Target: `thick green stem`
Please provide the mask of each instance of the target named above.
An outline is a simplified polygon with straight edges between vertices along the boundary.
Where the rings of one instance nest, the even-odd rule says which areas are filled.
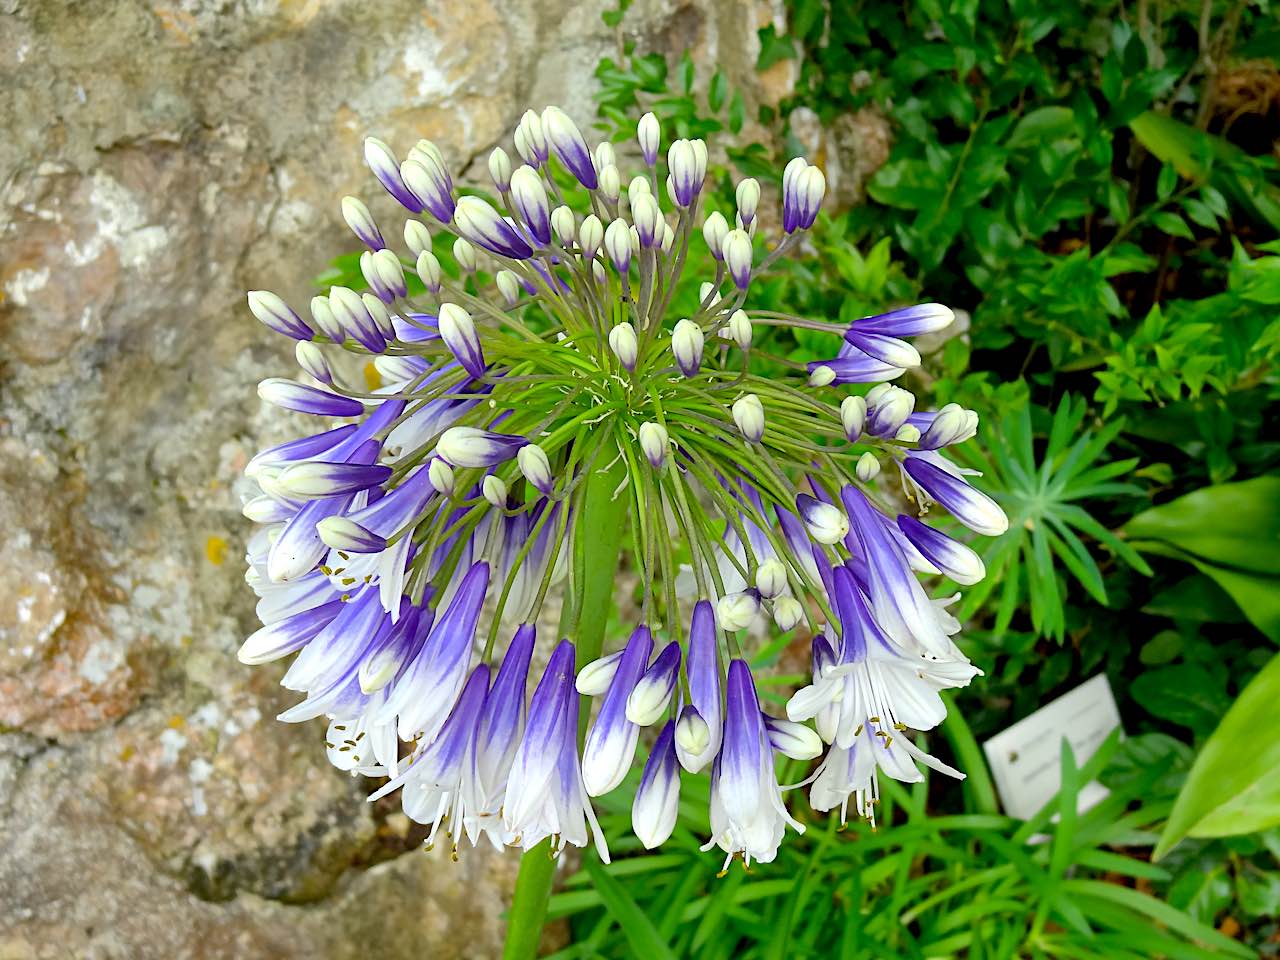
[[[587,477],[580,515],[573,521],[574,533],[573,598],[566,597],[561,620],[561,632],[575,641],[578,667],[599,657],[610,611],[619,552],[625,529],[629,494],[624,490],[614,499],[614,492],[627,473],[623,459],[614,460],[613,453],[607,446],[596,462],[608,464]],[[549,901],[555,866],[547,839],[523,855],[509,915],[503,960],[530,960],[536,956]],[[585,730],[590,700],[583,697],[580,712],[580,737]]]

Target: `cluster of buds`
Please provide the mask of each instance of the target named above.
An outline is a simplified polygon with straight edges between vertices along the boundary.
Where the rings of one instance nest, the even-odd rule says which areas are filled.
[[[954,774],[910,740],[943,720],[942,688],[964,686],[977,671],[952,641],[960,625],[924,588],[919,573],[970,585],[985,573],[973,549],[918,519],[935,503],[978,534],[1000,534],[1006,518],[941,451],[975,435],[977,415],[953,404],[929,413],[892,381],[921,361],[909,339],[947,326],[952,312],[932,303],[840,324],[746,307],[752,281],[814,225],[826,186],[820,169],[795,158],[782,174],[781,233],[769,244],[756,180],[736,184],[736,210],[708,212],[707,149],[701,140],[675,140],[661,163],[662,127],[651,113],[638,123],[639,173],[625,183],[612,144],[590,146],[570,117],[552,107],[523,116],[513,138],[519,166],[499,147],[487,163],[500,204],[457,192],[441,150],[422,140],[402,160],[380,140],[366,141],[365,160],[384,189],[406,210],[403,254],[392,250],[365,203],[346,197],[342,216],[363,245],[364,292],[338,286],[312,300],[309,321],[268,291],[248,295],[253,315],[295,343],[303,380],[269,379],[258,386],[264,401],[321,420],[320,431],[260,452],[245,470],[262,491],[243,506],[260,527],[248,544],[248,574],[263,625],[239,650],[246,664],[295,656],[282,683],[303,697],[281,720],[329,719],[328,756],[340,770],[390,778],[375,796],[401,789],[405,814],[452,840],[522,846],[595,843],[609,857],[590,802],[623,782],[642,741],[650,744],[633,805],[633,828],[645,847],[658,847],[674,829],[682,770],[711,773],[711,845],[746,862],[772,860],[787,826],[799,829],[775,777],[775,755],[820,762],[809,796],[814,808],[873,817],[880,776],[919,780],[918,762]],[[592,476],[623,474],[613,498],[625,498],[631,565],[644,587],[635,629],[621,648],[580,666],[573,636],[560,639],[529,696],[537,620],[548,594],[569,575]],[[762,633],[804,625],[812,639],[813,680],[776,717],[762,709],[744,647]],[[830,333],[836,356],[804,366],[769,352],[788,327]],[[702,278],[696,309],[672,316],[691,244],[707,243],[715,275]],[[342,351],[372,363],[380,385],[346,382],[333,360]],[[582,696],[599,698],[584,745],[577,740]],[[449,235],[457,272],[435,256]],[[882,466],[902,479],[900,488],[878,484]],[[574,572],[612,582],[614,570]]]

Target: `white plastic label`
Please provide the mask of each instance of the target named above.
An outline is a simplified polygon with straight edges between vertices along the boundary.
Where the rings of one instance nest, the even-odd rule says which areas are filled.
[[[1083,765],[1114,730],[1120,727],[1120,717],[1106,675],[1100,674],[1048,704],[985,742],[983,746],[1003,806],[1010,816],[1025,820],[1034,815],[1056,794],[1061,785],[1061,740],[1066,737],[1071,746],[1077,766]],[[1078,794],[1077,807],[1080,811],[1088,810],[1107,795],[1106,789],[1095,781],[1083,786]]]

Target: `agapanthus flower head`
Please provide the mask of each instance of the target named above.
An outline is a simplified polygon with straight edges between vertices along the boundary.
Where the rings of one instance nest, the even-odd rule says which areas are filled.
[[[961,531],[926,524],[940,508],[976,534],[999,534],[1005,515],[945,453],[976,435],[978,415],[955,404],[924,411],[899,378],[925,360],[911,338],[942,329],[953,315],[937,304],[904,307],[844,325],[752,307],[755,283],[816,221],[826,188],[822,171],[799,157],[786,165],[780,195],[747,178],[721,196],[702,140],[676,139],[663,149],[661,124],[649,113],[636,127],[643,168],[622,175],[625,151],[589,142],[566,112],[550,107],[524,114],[514,135],[515,156],[496,148],[486,164],[497,197],[457,190],[443,152],[423,139],[401,156],[378,138],[365,141],[364,158],[379,183],[409,214],[402,228],[383,231],[362,199],[342,198],[342,218],[365,248],[359,264],[367,291],[338,286],[311,300],[309,321],[267,290],[248,294],[250,311],[293,343],[301,377],[263,380],[258,394],[281,409],[318,418],[313,433],[258,453],[244,471],[259,487],[243,509],[260,527],[246,555],[263,626],[244,642],[239,658],[252,665],[295,655],[282,683],[301,697],[280,719],[328,718],[327,755],[342,771],[391,778],[376,795],[400,791],[406,815],[459,843],[585,845],[592,837],[609,856],[589,799],[617,789],[646,754],[631,814],[641,844],[654,848],[672,834],[684,773],[711,773],[711,838],[732,859],[771,861],[787,828],[800,829],[776,775],[779,756],[806,764],[828,750],[812,779],[811,805],[873,816],[880,775],[918,779],[917,762],[954,774],[911,742],[945,717],[941,688],[963,686],[976,672],[954,641],[960,626],[921,576],[975,584],[986,571]],[[579,651],[574,618],[540,671],[533,623],[568,578],[569,606],[586,578],[612,585],[619,570],[578,564],[591,537],[588,491],[604,491],[624,507],[621,531],[641,601],[627,640],[601,651]],[[812,644],[813,678],[776,717],[762,709],[748,655],[761,636],[803,628],[796,642]],[[829,334],[830,352],[797,364],[789,327]],[[377,380],[349,379],[341,354],[354,355]],[[451,243],[462,276],[443,268],[432,248]],[[415,272],[426,292],[411,294],[407,271]]]

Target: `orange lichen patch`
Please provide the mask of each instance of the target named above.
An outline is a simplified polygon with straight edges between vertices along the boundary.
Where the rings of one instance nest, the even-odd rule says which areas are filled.
[[[184,716],[177,714],[170,717],[167,723],[167,726],[172,729],[180,729],[184,727],[186,722]]]
[[[206,555],[209,561],[215,565],[221,565],[225,560],[228,548],[227,540],[217,535],[209,537],[206,543]]]
[[[366,363],[363,369],[364,378],[368,389],[371,392],[380,388],[383,384],[381,375],[372,361]]]
[[[184,46],[190,45],[193,40],[192,33],[196,25],[195,17],[190,13],[163,6],[152,8],[162,29],[171,37]]]
[[[126,762],[132,758],[137,752],[135,747],[131,744],[123,747],[118,755],[121,762]]]

